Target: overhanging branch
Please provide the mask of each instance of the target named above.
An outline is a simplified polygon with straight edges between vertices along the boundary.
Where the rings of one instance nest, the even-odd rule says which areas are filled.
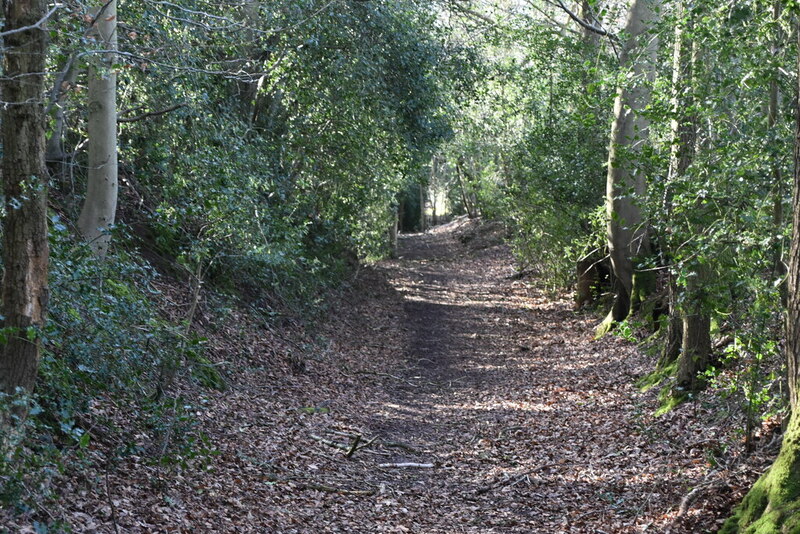
[[[132,117],[118,117],[117,122],[124,123],[129,123],[139,121],[150,117],[162,115],[181,108],[186,106],[186,103],[179,103],[161,110],[148,112]],[[122,114],[131,112],[134,110],[129,110],[119,113]]]

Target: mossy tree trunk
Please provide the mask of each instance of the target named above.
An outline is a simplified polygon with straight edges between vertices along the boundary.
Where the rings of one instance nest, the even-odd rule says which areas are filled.
[[[682,331],[681,351],[678,360],[677,377],[673,396],[682,397],[689,393],[699,391],[706,384],[698,375],[708,367],[711,354],[710,319],[703,296],[703,285],[706,278],[706,268],[698,265],[688,278],[685,291],[686,295],[681,309]]]
[[[606,202],[608,220],[607,233],[610,256],[616,280],[614,305],[604,325],[626,319],[630,311],[632,297],[634,293],[634,257],[650,254],[649,237],[642,216],[639,204],[646,191],[645,177],[637,162],[642,147],[648,140],[649,120],[641,113],[650,101],[650,86],[654,78],[658,38],[649,31],[659,18],[660,2],[656,0],[635,0],[630,9],[624,33],[628,36],[621,49],[620,58],[622,68],[631,72],[630,85],[619,88],[615,102],[608,163]],[[602,333],[602,324],[597,334]]]
[[[800,405],[800,301],[800,113],[798,113],[794,155],[793,216],[793,228],[788,271],[788,299],[786,331],[786,355],[791,415],[778,457],[770,468],[755,484],[720,531],[725,534],[742,533],[747,534],[792,533],[800,532],[800,413],[797,409]]]

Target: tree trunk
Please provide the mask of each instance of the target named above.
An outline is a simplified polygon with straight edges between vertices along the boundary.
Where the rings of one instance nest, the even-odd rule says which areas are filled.
[[[398,246],[399,211],[399,206],[394,203],[390,207],[390,216],[391,218],[389,230],[390,258],[397,258]]]
[[[77,77],[77,69],[73,63],[63,65],[66,70],[63,76],[57,80],[61,86],[55,88],[56,95],[54,125],[50,137],[47,141],[45,154],[46,162],[52,167],[61,167],[66,161],[67,155],[64,149],[64,139],[66,131],[66,115],[65,113],[66,101],[70,91],[74,87]],[[55,169],[61,177],[66,174],[63,169]]]
[[[621,50],[620,59],[623,69],[629,69],[633,75],[632,87],[620,87],[615,102],[608,163],[606,202],[608,219],[607,232],[610,257],[617,281],[615,301],[609,321],[622,321],[628,316],[633,290],[634,258],[650,255],[650,246],[646,228],[643,222],[638,201],[643,198],[646,190],[645,175],[636,165],[636,158],[648,137],[649,122],[640,112],[650,101],[650,85],[654,79],[657,47],[657,37],[647,32],[658,20],[659,0],[635,0],[630,10],[624,33],[628,36]]]
[[[668,311],[669,315],[664,345],[657,365],[657,369],[662,369],[668,366],[674,362],[679,358],[683,341],[683,322],[677,302],[677,288],[674,279],[674,275],[670,274],[668,285]]]
[[[472,219],[476,217],[476,215],[465,185],[463,175],[467,173],[464,168],[464,160],[463,157],[457,160],[455,169],[461,195],[468,218]]]
[[[30,393],[34,388],[40,356],[41,330],[45,322],[49,292],[47,280],[49,250],[47,235],[47,190],[48,178],[44,160],[45,142],[43,97],[45,64],[48,36],[46,29],[34,28],[5,36],[2,98],[7,104],[3,107],[2,118],[3,159],[2,164],[6,214],[3,223],[3,260],[4,266],[2,307],[8,338],[0,353],[0,392],[12,394],[20,389]],[[44,17],[47,11],[47,3],[43,0],[4,0],[5,31],[34,25]]]
[[[88,136],[89,140],[88,153],[89,161],[87,194],[78,222],[81,232],[90,243],[93,251],[99,257],[104,257],[108,249],[110,238],[108,231],[115,221],[118,189],[117,144],[116,74],[114,70],[117,46],[117,23],[116,0],[111,0],[107,3],[103,2],[97,10],[94,36],[100,43],[102,49],[110,51],[95,57],[89,68],[88,95]]]
[[[702,388],[705,382],[698,378],[698,374],[707,368],[711,354],[710,317],[704,302],[702,291],[709,274],[709,268],[698,263],[690,274],[682,298],[677,297],[678,286],[671,280],[669,288],[672,313],[670,320],[673,337],[678,333],[677,325],[680,321],[680,351],[675,350],[676,337],[668,338],[663,358],[677,356],[678,362],[676,386],[672,395],[682,398],[689,392],[695,392]],[[683,176],[693,161],[696,152],[697,126],[696,118],[685,112],[694,106],[694,77],[698,61],[697,47],[691,37],[694,14],[688,10],[685,2],[679,2],[677,10],[678,19],[675,29],[673,61],[673,96],[672,100],[673,118],[671,122],[672,144],[668,182],[665,201],[668,217],[671,218],[671,189],[673,182]],[[698,227],[692,231],[701,231]],[[702,211],[699,205],[697,211]]]
[[[600,35],[597,33],[586,28],[582,28],[583,36],[583,40],[589,51],[595,52],[599,46],[600,40]],[[589,0],[581,0],[580,9],[581,18],[591,24],[596,25],[597,22],[593,14],[593,11],[591,6]],[[596,5],[595,7],[599,9],[602,6]]]
[[[697,375],[708,367],[711,351],[710,326],[710,318],[703,301],[702,288],[707,277],[705,266],[697,266],[695,273],[691,273],[688,277],[685,300],[681,306],[682,334],[681,352],[678,361],[677,378],[673,397],[684,397],[686,393],[699,391],[706,383]]]
[[[755,484],[720,531],[724,534],[740,533],[797,532],[800,528],[800,515],[796,512],[800,506],[800,392],[797,388],[800,384],[800,109],[796,109],[798,117],[794,153],[793,226],[788,275],[788,304],[786,328],[786,355],[791,415],[787,430],[784,435],[780,452],[773,465]]]
[[[783,199],[784,193],[783,177],[781,170],[779,155],[777,151],[772,158],[772,172],[774,188],[773,199],[773,222],[776,235],[780,235],[784,227]],[[777,125],[780,106],[780,95],[778,81],[780,74],[780,69],[776,68],[773,72],[769,87],[768,114],[768,127],[772,133]],[[787,300],[785,277],[787,270],[783,258],[783,252],[782,239],[774,245],[773,276],[784,279],[779,287],[782,303],[785,307]],[[777,56],[782,48],[784,36],[780,24],[776,24],[776,29],[771,51],[772,55]],[[777,22],[781,16],[782,8],[780,0],[775,0],[773,7],[773,20]],[[773,135],[773,139],[777,139],[777,135]]]

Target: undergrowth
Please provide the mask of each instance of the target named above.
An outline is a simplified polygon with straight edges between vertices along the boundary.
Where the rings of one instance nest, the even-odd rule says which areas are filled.
[[[18,426],[18,437],[6,436],[0,444],[0,507],[14,515],[28,517],[40,532],[69,532],[69,526],[49,512],[57,507],[57,479],[64,474],[92,466],[106,468],[131,455],[144,457],[146,462],[180,470],[209,460],[215,453],[214,444],[199,430],[194,414],[205,401],[202,393],[187,399],[174,385],[193,381],[199,388],[224,390],[227,386],[224,370],[214,362],[204,338],[195,334],[186,307],[174,302],[159,290],[165,279],[136,253],[136,239],[118,227],[114,237],[115,247],[102,262],[93,257],[89,246],[74,237],[58,216],[51,217],[51,306],[43,337],[43,352],[35,394],[29,399],[0,398],[0,411],[11,414],[12,403],[24,403],[28,416]],[[325,256],[335,251],[321,250],[318,257],[298,258],[294,265],[269,265],[269,257],[231,258],[219,272],[204,271],[210,283],[204,287],[204,302],[213,303],[208,312],[223,319],[227,311],[242,304],[268,321],[283,314],[320,307],[321,290],[342,279],[350,260],[325,263]],[[282,283],[293,276],[295,284]],[[245,294],[255,285],[259,291]]]

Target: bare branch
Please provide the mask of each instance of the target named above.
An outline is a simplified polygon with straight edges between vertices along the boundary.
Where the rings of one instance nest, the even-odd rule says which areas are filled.
[[[41,29],[41,27],[62,5],[57,3],[48,13],[37,22],[35,24],[10,30],[4,32],[0,32],[0,38],[10,35],[35,29]]]
[[[603,28],[597,26],[581,18],[572,11],[564,4],[562,0],[556,0],[556,4],[549,0],[545,0],[550,4],[558,7],[568,14],[571,19],[576,22],[585,29],[594,33],[607,37],[613,41],[618,41],[618,38],[613,34]]]
[[[145,119],[150,117],[162,115],[181,108],[186,106],[186,103],[179,103],[157,111],[146,112],[142,114],[132,117],[126,118],[122,117],[118,117],[117,122],[124,123],[129,123],[134,122]],[[120,115],[132,112],[133,110],[127,110],[120,113]]]

